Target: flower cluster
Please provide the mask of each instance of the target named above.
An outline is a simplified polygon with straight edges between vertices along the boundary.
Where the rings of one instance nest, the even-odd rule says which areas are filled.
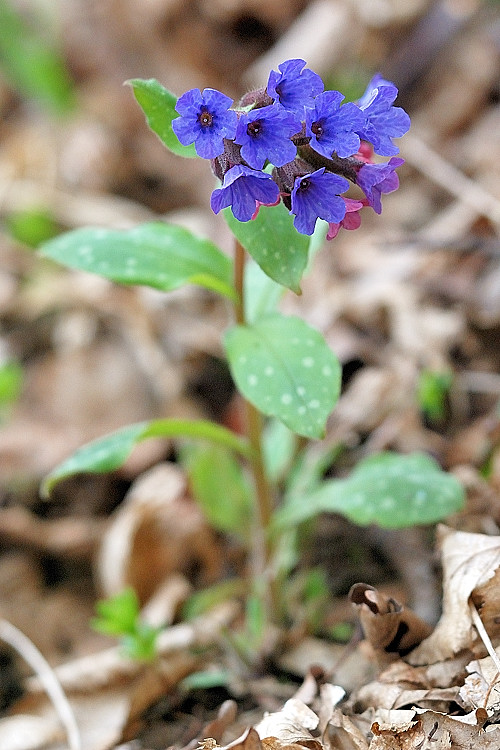
[[[360,224],[359,210],[368,205],[377,213],[381,212],[381,195],[396,190],[399,183],[395,169],[405,161],[395,156],[400,151],[392,140],[408,132],[410,121],[406,111],[393,105],[398,92],[396,86],[377,74],[370,82],[363,96],[355,103],[343,103],[344,96],[339,91],[325,91],[321,78],[306,66],[305,60],[291,59],[278,66],[279,72],[271,71],[267,87],[246,94],[234,110],[231,98],[214,89],[191,89],[178,99],[175,110],[180,114],[171,124],[182,145],[194,144],[198,155],[211,160],[212,169],[223,185],[212,192],[211,207],[215,213],[228,206],[239,221],[254,219],[261,205],[275,205],[282,200],[294,218],[294,225],[299,232],[311,236],[319,217],[329,223],[327,239],[335,237],[341,227],[355,230]],[[358,199],[343,196],[352,184],[358,185],[365,196]],[[391,157],[388,162],[374,163],[374,154]]]

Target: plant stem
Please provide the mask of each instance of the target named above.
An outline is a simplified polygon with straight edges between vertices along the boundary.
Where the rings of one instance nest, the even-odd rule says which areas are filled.
[[[273,501],[271,489],[266,474],[262,449],[263,418],[261,414],[252,403],[245,399],[246,415],[246,430],[251,449],[250,467],[253,475],[256,497],[257,510],[255,525],[255,537],[252,541],[251,564],[257,590],[263,584],[265,592],[265,599],[269,619],[274,621],[276,614],[276,604],[271,577],[272,548],[268,537],[268,533],[273,507]],[[234,281],[237,294],[237,301],[235,305],[235,314],[236,322],[242,326],[245,322],[244,272],[245,264],[245,248],[235,239],[234,268]]]

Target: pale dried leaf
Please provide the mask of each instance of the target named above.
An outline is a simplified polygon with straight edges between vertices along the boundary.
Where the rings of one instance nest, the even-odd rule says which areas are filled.
[[[53,743],[64,739],[65,734],[58,721],[52,718],[20,714],[15,716],[7,717],[0,719],[0,750],[39,750]]]
[[[337,709],[335,710],[323,736],[323,740],[326,748],[345,750],[367,750],[368,746],[368,742],[363,734],[350,718]]]
[[[462,649],[473,647],[474,636],[468,602],[469,598],[473,591],[493,576],[500,563],[500,538],[457,531],[440,525],[439,534],[443,567],[443,614],[433,633],[416,648],[408,657],[409,662],[416,665],[434,663],[452,657]]]
[[[298,699],[292,698],[286,702],[280,711],[267,714],[255,728],[261,738],[275,737],[279,740],[288,744],[300,744],[304,742],[310,742],[314,739],[310,731],[316,729],[319,723],[319,718],[308,706]]]

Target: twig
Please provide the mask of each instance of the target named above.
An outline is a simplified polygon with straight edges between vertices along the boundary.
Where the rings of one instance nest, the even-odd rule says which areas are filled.
[[[16,650],[37,674],[40,681],[53,704],[66,731],[70,750],[81,750],[81,740],[79,730],[71,707],[54,671],[32,641],[17,628],[6,620],[0,619],[0,638]]]
[[[404,140],[404,154],[406,161],[410,163],[423,174],[451,194],[456,196],[461,202],[470,206],[481,216],[485,216],[498,225],[500,224],[500,201],[477,182],[470,178],[435,151],[414,134],[407,134]]]
[[[498,654],[497,654],[485,629],[482,621],[476,608],[470,600],[469,605],[469,609],[473,623],[490,656],[494,663],[498,672],[500,672],[500,660]]]

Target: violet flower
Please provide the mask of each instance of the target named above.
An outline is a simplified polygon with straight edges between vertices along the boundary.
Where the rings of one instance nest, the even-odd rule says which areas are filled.
[[[296,178],[291,195],[291,209],[290,213],[295,214],[294,226],[300,233],[309,235],[313,233],[317,219],[321,218],[329,222],[341,222],[346,212],[346,204],[339,194],[346,191],[349,186],[348,181],[341,176],[328,172],[323,167],[311,173]]]
[[[235,111],[230,110],[233,100],[215,89],[205,88],[202,93],[196,88],[184,93],[177,101],[175,108],[180,116],[172,121],[172,127],[181,144],[186,146],[194,143],[197,154],[203,158],[212,159],[221,154],[224,149],[224,138],[233,139],[235,134],[237,125],[237,115]]]
[[[214,190],[211,197],[211,209],[217,214],[221,209],[230,206],[235,218],[243,222],[248,221],[253,218],[259,204],[272,205],[276,203],[279,198],[279,188],[268,173],[257,171],[243,165],[235,165],[227,171],[224,177],[222,187]]]
[[[399,178],[395,171],[396,168],[404,163],[404,159],[396,157],[392,157],[387,163],[375,164],[365,164],[359,170],[356,181],[367,197],[368,203],[378,215],[382,212],[381,195],[395,191],[399,186]]]

